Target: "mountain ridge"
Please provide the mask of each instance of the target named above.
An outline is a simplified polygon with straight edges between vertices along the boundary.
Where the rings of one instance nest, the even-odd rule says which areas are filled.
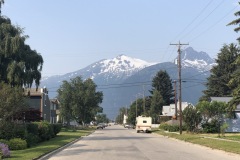
[[[155,63],[150,63],[139,59],[126,56],[123,54],[111,59],[104,59],[91,64],[84,68],[73,72],[67,73],[63,75],[59,75],[50,77],[41,81],[41,86],[45,86],[50,89],[49,94],[50,98],[56,97],[56,90],[60,87],[62,80],[69,80],[77,76],[81,76],[84,80],[88,78],[92,78],[98,87],[98,90],[102,90],[104,97],[103,103],[100,105],[103,107],[104,111],[110,118],[114,118],[118,111],[119,107],[125,106],[130,104],[136,97],[135,95],[140,92],[143,93],[143,87],[140,83],[139,86],[135,85],[124,87],[123,88],[124,84],[130,83],[133,84],[139,82],[150,82],[157,72],[161,70],[166,70],[170,76],[171,79],[177,79],[178,71],[177,65],[171,62]],[[203,52],[197,52],[192,48],[188,48],[182,51],[182,79],[189,77],[192,77],[199,74],[198,79],[204,81],[209,75],[209,71],[214,63],[214,60],[209,57],[207,53]],[[183,100],[190,102],[194,104],[199,98],[204,87],[199,85],[194,88],[189,88],[184,91],[184,87],[189,87],[189,85],[197,85],[193,82],[188,82],[187,84],[183,83]],[[102,87],[104,84],[109,86],[112,84],[119,84],[119,87]],[[148,83],[145,87],[146,91],[151,89],[151,83]],[[146,92],[146,96],[150,95]],[[189,92],[193,92],[190,95]]]

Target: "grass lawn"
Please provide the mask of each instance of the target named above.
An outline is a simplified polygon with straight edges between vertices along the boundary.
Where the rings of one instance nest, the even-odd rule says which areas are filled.
[[[40,156],[50,152],[75,140],[81,137],[82,136],[89,135],[95,129],[90,129],[90,128],[88,129],[72,131],[74,130],[65,130],[63,129],[55,138],[51,139],[48,141],[40,143],[37,145],[27,149],[23,150],[11,151],[11,157],[7,159],[16,160],[31,160],[40,157]]]
[[[218,137],[218,134],[194,134],[183,132],[183,134],[182,135],[174,133],[169,132],[165,132],[162,130],[156,130],[152,132],[165,136],[166,136],[177,139],[192,143],[197,144],[198,144],[212,148],[234,153],[240,154],[240,135],[239,133],[233,134],[225,134],[225,137]],[[231,141],[228,141],[229,140]]]

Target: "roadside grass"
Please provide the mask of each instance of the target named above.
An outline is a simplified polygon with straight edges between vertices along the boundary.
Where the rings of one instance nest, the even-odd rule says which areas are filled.
[[[39,157],[51,152],[52,151],[65,145],[83,136],[89,135],[91,133],[96,129],[92,128],[88,128],[86,129],[78,130],[62,129],[60,133],[54,138],[53,138],[48,141],[43,142],[38,144],[37,145],[30,148],[28,148],[24,150],[11,151],[11,157],[7,159],[16,160],[30,160],[39,158]]]
[[[183,132],[182,135],[181,135],[177,133],[166,132],[162,130],[154,130],[153,132],[161,135],[173,138],[184,141],[189,142],[194,144],[198,144],[204,146],[209,147],[213,149],[223,150],[224,151],[233,153],[240,154],[240,135],[239,133],[233,134],[225,134],[225,136],[218,137],[218,134],[194,134]]]

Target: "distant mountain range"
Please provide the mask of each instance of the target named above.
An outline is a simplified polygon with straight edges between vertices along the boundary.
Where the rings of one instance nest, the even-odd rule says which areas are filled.
[[[101,60],[77,71],[60,75],[42,78],[41,86],[46,86],[49,90],[49,94],[50,98],[56,97],[57,91],[63,80],[69,80],[77,76],[81,76],[83,79],[92,78],[98,87],[98,90],[103,92],[104,96],[103,102],[101,105],[109,118],[114,119],[118,113],[119,107],[128,107],[136,99],[136,95],[144,94],[146,96],[150,95],[148,90],[151,90],[151,85],[152,79],[159,70],[166,70],[173,81],[178,79],[178,67],[174,62],[154,63],[149,63],[139,59],[129,57],[125,55],[120,55],[112,59]],[[184,83],[182,83],[182,100],[195,104],[196,104],[202,93],[205,88],[204,84],[210,73],[209,71],[215,63],[213,59],[205,52],[198,52],[190,47],[182,51],[181,57],[182,61],[182,79]]]

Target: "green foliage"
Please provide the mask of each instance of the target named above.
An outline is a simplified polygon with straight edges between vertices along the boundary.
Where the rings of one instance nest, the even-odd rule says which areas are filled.
[[[207,122],[202,124],[203,132],[208,133],[218,133],[219,129],[219,123],[215,120],[211,120],[213,121]]]
[[[79,123],[88,123],[92,121],[97,113],[97,112],[101,110],[99,104],[102,103],[103,96],[102,92],[97,92],[96,89],[96,84],[90,79],[83,81],[81,77],[77,77],[75,78],[70,80],[70,82],[64,81],[63,82],[63,83],[58,90],[58,98],[61,102],[61,115],[67,122],[69,126],[70,120],[75,120]]]
[[[220,131],[223,137],[224,135],[225,137],[225,133],[226,129],[230,126],[226,123],[223,123],[220,127]]]
[[[123,124],[124,113],[125,115],[127,113],[127,109],[125,107],[121,107],[119,110],[119,112],[118,116],[117,116],[115,121],[119,124]]]
[[[173,91],[172,82],[170,78],[170,77],[166,71],[160,70],[154,78],[153,77],[152,84],[153,90],[158,90],[161,95],[164,101],[163,105],[168,105],[174,102],[174,96]],[[153,95],[153,91],[151,91],[152,93]]]
[[[38,124],[36,123],[27,123],[26,126],[27,132],[30,133],[37,135],[38,133]]]
[[[14,124],[13,133],[14,133],[13,137],[15,138],[19,138],[24,139],[27,133],[27,131],[25,125],[21,124]]]
[[[8,145],[8,143],[9,141],[5,139],[0,139],[0,143],[3,143]]]
[[[31,49],[29,45],[25,44],[25,41],[28,36],[23,35],[23,29],[18,26],[12,25],[10,19],[0,16],[0,73],[0,78],[2,82],[9,84],[12,86],[21,86],[19,87],[25,86],[29,88],[31,87],[33,82],[35,82],[35,84],[38,88],[40,82],[41,76],[41,72],[43,63],[43,59],[41,55],[34,50]]]
[[[227,104],[223,102],[212,101],[214,102],[200,101],[196,106],[196,108],[200,113],[203,119],[202,122],[202,127],[204,132],[209,133],[216,133],[220,131],[220,126],[223,122],[223,117],[226,112],[227,108]]]
[[[52,124],[54,134],[54,138],[61,130],[62,126],[62,124]]]
[[[183,111],[183,120],[186,126],[187,130],[191,132],[195,132],[198,131],[198,127],[202,120],[202,116],[198,110],[194,107],[191,105],[187,106]]]
[[[27,143],[27,147],[30,147],[35,145],[40,142],[40,138],[39,138],[38,134],[36,135],[32,133],[27,133],[27,136],[26,134],[25,139]]]
[[[97,123],[109,123],[109,119],[107,118],[106,114],[98,114],[97,113],[96,118]]]
[[[228,25],[237,25],[237,26],[234,30],[235,32],[239,32],[240,30],[239,23],[240,25],[240,18],[238,18],[234,20],[229,23]],[[236,11],[234,15],[236,16],[240,16],[240,11],[237,11],[237,13]],[[236,39],[238,40],[239,41],[240,41],[240,37]],[[240,5],[240,2],[238,2],[239,3]]]
[[[38,135],[40,139],[40,141],[45,141],[50,139],[54,135],[52,127],[48,122],[44,121],[40,122],[33,122],[36,123],[38,126]]]
[[[8,140],[12,138],[14,138],[14,133],[13,129],[14,127],[14,123],[1,120],[0,123],[0,139],[3,139]]]
[[[10,139],[8,144],[10,149],[13,150],[22,150],[27,148],[27,144],[26,140],[24,140],[20,138],[13,138],[15,139]]]
[[[21,87],[11,87],[11,86],[6,84],[0,83],[0,119],[3,120],[9,121],[15,119],[19,120],[23,119],[22,113],[26,110],[28,106],[27,105],[26,100],[23,94],[22,89]]]
[[[217,65],[212,68],[210,72],[212,72],[211,73],[210,77],[206,80],[208,81],[206,85],[207,89],[203,91],[204,95],[205,98],[201,98],[206,100],[207,99],[211,97],[231,96],[232,92],[232,91],[235,87],[228,84],[233,74],[236,70],[237,68],[237,64],[236,66],[235,61],[239,56],[239,47],[232,43],[228,45],[225,44],[221,49],[221,51],[222,52],[218,53],[218,56],[216,60]]]
[[[173,132],[178,132],[179,130],[179,125],[174,124],[172,125],[165,123],[161,123],[159,127],[159,129],[162,129],[166,131]],[[184,125],[182,125],[182,129],[183,131],[186,130],[186,126]]]
[[[159,129],[168,130],[169,125],[166,123],[161,123],[159,127]]]
[[[153,93],[151,101],[150,114],[151,118],[152,116],[153,122],[154,123],[159,123],[159,114],[160,116],[162,112],[162,108],[164,101],[161,94],[158,90],[154,90]]]

